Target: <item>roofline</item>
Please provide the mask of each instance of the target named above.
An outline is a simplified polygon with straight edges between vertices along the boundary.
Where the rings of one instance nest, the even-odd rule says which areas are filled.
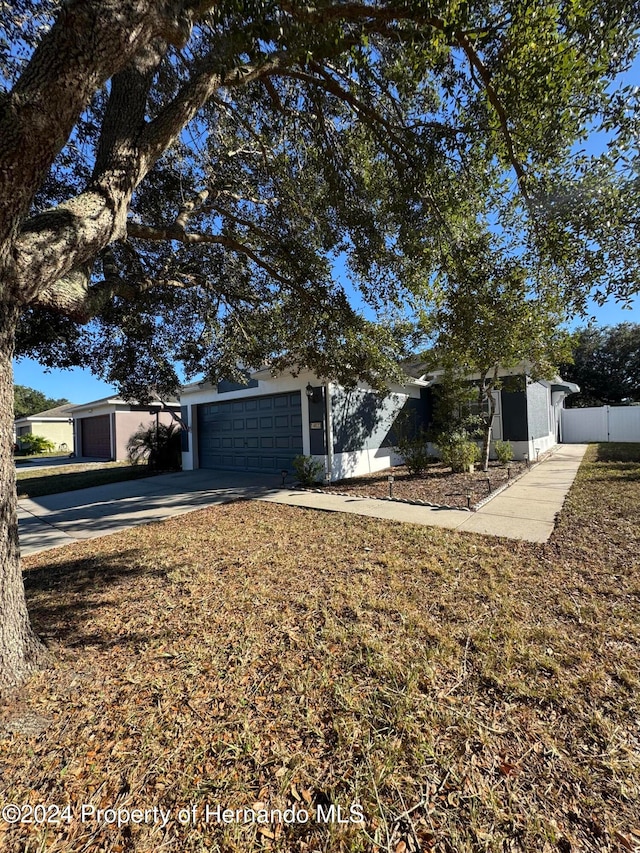
[[[181,386],[180,395],[186,395],[200,391],[211,390],[216,390],[217,384],[207,379],[199,381],[191,383]],[[403,386],[428,387],[433,384],[433,378],[425,379],[404,374],[403,379],[387,383],[388,385]],[[249,380],[259,380],[266,375],[275,379],[288,373],[289,377],[294,375],[285,371],[282,372],[275,377],[271,377],[271,372],[269,367],[263,367],[248,374]],[[321,379],[316,376],[319,382],[332,382],[339,384],[336,380]],[[301,374],[309,373],[315,376],[311,370],[300,371]]]
[[[116,396],[114,397],[108,397],[70,407],[69,412],[76,412],[105,405],[115,405],[138,406],[143,405],[139,401],[133,400],[126,400],[123,398]],[[179,407],[179,401],[171,402],[153,400],[144,406],[157,407],[161,408],[165,406],[172,407]]]
[[[580,386],[575,383],[569,381],[563,380],[560,376],[556,376],[553,381],[550,382],[552,391],[565,391],[569,394],[578,393],[581,391]]]
[[[26,422],[27,421],[53,421],[51,422],[59,421],[63,421],[68,422],[70,418],[64,415],[52,417],[40,417],[37,415],[33,415],[29,416],[25,416],[15,419],[14,423]]]

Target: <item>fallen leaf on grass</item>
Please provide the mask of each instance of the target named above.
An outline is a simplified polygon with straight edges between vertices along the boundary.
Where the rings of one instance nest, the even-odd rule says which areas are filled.
[[[625,849],[634,853],[638,850],[638,846],[627,837],[618,831],[614,831],[614,837]]]

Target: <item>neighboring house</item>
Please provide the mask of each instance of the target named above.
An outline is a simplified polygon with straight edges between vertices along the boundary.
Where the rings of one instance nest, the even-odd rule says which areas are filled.
[[[298,455],[313,456],[323,461],[333,481],[385,469],[402,461],[394,449],[397,443],[398,415],[409,412],[414,423],[428,428],[433,408],[433,391],[438,376],[407,375],[404,385],[390,385],[386,395],[381,395],[362,383],[350,390],[334,382],[322,381],[309,372],[272,376],[268,368],[251,373],[245,385],[225,382],[216,385],[206,382],[187,385],[181,391],[182,421],[188,428],[183,434],[183,470],[203,468],[279,474],[283,471],[293,474],[293,458]],[[499,391],[493,438],[511,440],[516,459],[528,454],[531,460],[557,442],[559,415],[565,397],[578,388],[570,383],[533,381],[523,374],[511,381],[512,390]]]
[[[174,421],[171,411],[163,410],[162,404],[155,402],[145,405],[127,402],[121,398],[114,396],[71,407],[70,412],[73,419],[76,455],[80,457],[92,457],[113,460],[125,460],[127,456],[127,443],[132,434],[141,426],[150,427],[155,425],[157,421],[167,425]],[[179,403],[174,400],[164,405],[179,414]]]
[[[38,435],[52,441],[56,449],[66,453],[74,451],[72,418],[70,414],[73,404],[68,403],[43,412],[15,419],[14,425],[16,442],[20,444],[21,437],[28,434]]]

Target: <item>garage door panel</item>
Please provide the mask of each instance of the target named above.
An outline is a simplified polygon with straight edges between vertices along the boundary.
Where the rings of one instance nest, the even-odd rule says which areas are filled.
[[[84,418],[81,421],[81,432],[82,454],[88,456],[107,459],[111,458],[111,436],[110,415],[106,415]]]
[[[286,394],[222,403],[205,404],[198,407],[199,450],[200,467],[267,472],[278,472],[283,469],[291,470],[293,458],[302,453],[302,433],[301,394]],[[226,413],[233,407],[233,417],[232,422]]]

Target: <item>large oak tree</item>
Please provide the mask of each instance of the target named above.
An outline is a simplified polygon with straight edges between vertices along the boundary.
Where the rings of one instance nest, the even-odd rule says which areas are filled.
[[[526,257],[554,269],[563,300],[579,305],[593,285],[628,297],[637,286],[635,243],[619,234],[637,228],[633,159],[626,144],[636,130],[633,94],[609,95],[607,86],[628,64],[636,45],[638,3],[585,0],[529,2],[350,0],[239,2],[234,0],[18,0],[0,5],[0,433],[0,470],[0,688],[18,684],[39,661],[42,648],[30,629],[20,573],[11,445],[12,397],[11,361],[15,346],[49,364],[89,366],[130,394],[169,393],[177,386],[176,360],[191,374],[202,367],[211,376],[233,373],[237,365],[310,366],[323,375],[378,380],[391,366],[403,326],[373,325],[354,312],[333,270],[340,263],[372,307],[389,312],[463,246],[468,229],[500,226],[520,235]],[[595,167],[574,148],[586,129],[603,120],[613,130],[617,148]]]

